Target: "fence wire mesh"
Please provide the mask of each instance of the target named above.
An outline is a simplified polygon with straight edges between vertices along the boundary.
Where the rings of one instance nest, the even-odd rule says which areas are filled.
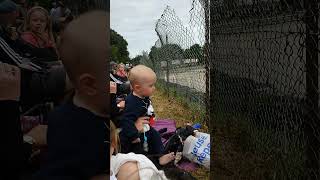
[[[194,104],[196,111],[204,113],[203,120],[209,124],[213,139],[212,153],[213,160],[211,166],[212,172],[211,176],[220,179],[320,179],[320,161],[319,154],[320,150],[319,87],[319,6],[318,0],[193,0],[189,23],[185,26],[170,6],[165,9],[155,28],[156,32],[159,37],[149,55],[149,65],[155,69],[161,84],[166,90]]]
[[[159,38],[155,43],[149,54],[150,63],[144,63],[153,67],[157,74],[160,83],[159,84],[170,93],[179,97],[188,103],[194,112],[197,113],[196,120],[201,120],[206,124],[204,116],[206,111],[205,99],[206,93],[206,82],[204,52],[203,46],[205,39],[203,35],[205,30],[204,15],[204,10],[199,1],[193,1],[193,7],[190,11],[190,17],[188,25],[184,25],[173,9],[168,6],[164,11],[160,19],[157,21],[155,30]]]
[[[276,1],[267,0],[263,1],[210,1],[210,60],[212,70],[211,77],[213,97],[210,101],[214,104],[213,113],[213,123],[218,124],[230,124],[229,128],[235,128],[241,132],[237,134],[238,145],[247,156],[236,161],[253,162],[247,160],[257,160],[252,169],[239,169],[237,176],[246,178],[273,179],[319,179],[319,73],[318,69],[319,41],[319,5],[317,1]],[[231,142],[231,135],[227,136]]]
[[[73,14],[77,15],[81,14],[90,10],[98,10],[109,11],[110,7],[110,0],[64,0],[64,1],[69,9],[71,9],[71,10]]]

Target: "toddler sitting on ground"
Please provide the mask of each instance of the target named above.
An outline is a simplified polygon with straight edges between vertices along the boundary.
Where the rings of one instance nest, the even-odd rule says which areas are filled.
[[[132,93],[127,96],[125,103],[125,108],[121,119],[119,124],[122,131],[120,132],[121,148],[121,152],[125,153],[133,152],[137,154],[155,155],[152,157],[161,157],[156,159],[152,158],[155,164],[165,165],[175,159],[174,153],[162,155],[164,148],[161,139],[160,135],[155,129],[146,124],[145,123],[143,132],[139,132],[135,125],[135,123],[139,117],[149,116],[151,121],[154,117],[153,108],[149,97],[155,92],[156,75],[153,70],[147,67],[142,65],[138,65],[131,69],[129,75],[129,79],[132,89]],[[151,126],[153,124],[150,122]]]

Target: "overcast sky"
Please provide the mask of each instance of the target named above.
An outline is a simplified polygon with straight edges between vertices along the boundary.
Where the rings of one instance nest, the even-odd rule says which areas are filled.
[[[155,26],[156,22],[160,17],[164,10],[167,5],[174,9],[176,13],[180,18],[184,24],[188,24],[189,18],[189,12],[191,8],[191,0],[110,0],[111,10],[111,28],[118,32],[120,34],[127,40],[128,44],[128,49],[131,59],[145,50],[149,51],[150,49],[158,38],[155,32]]]

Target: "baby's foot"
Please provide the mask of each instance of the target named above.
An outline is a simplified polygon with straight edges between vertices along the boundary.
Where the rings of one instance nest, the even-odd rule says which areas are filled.
[[[166,154],[164,155],[159,158],[159,161],[160,165],[165,165],[169,163],[175,159],[175,157],[174,152],[170,152],[172,153]]]

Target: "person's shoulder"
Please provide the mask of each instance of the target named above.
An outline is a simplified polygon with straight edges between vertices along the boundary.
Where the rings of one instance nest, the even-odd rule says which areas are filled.
[[[112,73],[113,77],[119,80],[120,76],[116,73]]]
[[[49,122],[50,120],[50,119],[54,119],[56,121],[64,121],[64,119],[71,118],[72,120],[72,115],[73,117],[75,113],[74,112],[74,108],[72,104],[70,103],[66,103],[64,104],[63,104],[57,107],[51,112],[49,114]]]
[[[59,15],[59,14],[61,11],[60,7],[56,7],[58,8],[54,8],[53,12],[55,16]]]
[[[128,95],[125,100],[125,106],[124,113],[129,112],[135,112],[139,111],[140,108],[142,104],[142,102],[139,98],[135,96],[132,93]]]
[[[126,106],[127,104],[127,103],[131,103],[136,104],[142,101],[142,99],[136,96],[131,93],[126,97],[125,102],[126,100]]]
[[[70,107],[69,103],[65,103],[63,104],[62,104],[54,108],[49,115],[51,114],[55,114],[63,112],[69,109],[70,109]]]
[[[61,106],[55,108],[52,112],[49,113],[48,118],[48,123],[51,128],[49,129],[56,129],[57,133],[61,130],[66,131],[66,129],[71,128],[74,130],[72,131],[79,133],[85,130],[89,130],[94,132],[89,135],[94,137],[97,133],[101,134],[101,132],[105,133],[104,132],[105,127],[104,122],[102,117],[100,118],[96,116],[91,112],[82,108],[80,108],[76,106],[71,103],[66,103],[62,105],[59,105]]]
[[[37,43],[35,38],[32,32],[25,32],[21,33],[21,34],[20,38],[24,41],[33,45],[36,45]]]
[[[33,36],[32,32],[26,31],[28,32],[22,32],[21,34],[21,38],[25,39],[26,38],[33,38]]]
[[[56,10],[55,8],[51,8],[50,13],[51,16]]]
[[[56,47],[55,44],[54,40],[51,40],[49,37],[47,44],[46,43],[46,48],[55,48]]]
[[[126,77],[120,77],[122,82],[127,82],[128,80],[129,79],[125,76]]]

